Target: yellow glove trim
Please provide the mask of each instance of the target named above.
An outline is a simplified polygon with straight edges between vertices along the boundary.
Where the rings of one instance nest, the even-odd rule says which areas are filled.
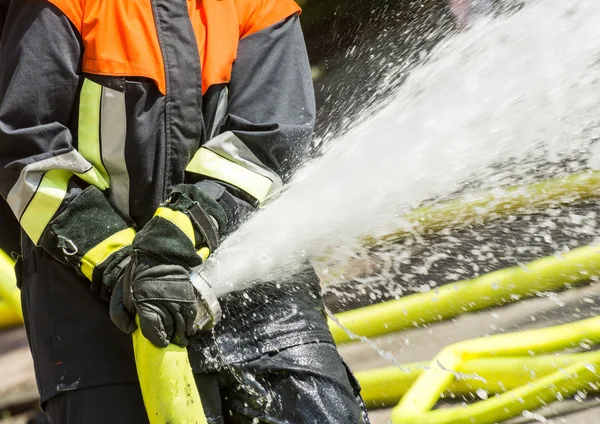
[[[117,232],[89,250],[81,259],[80,268],[81,272],[91,281],[95,267],[102,263],[111,255],[127,246],[130,246],[136,234],[134,228],[127,228],[127,229]]]

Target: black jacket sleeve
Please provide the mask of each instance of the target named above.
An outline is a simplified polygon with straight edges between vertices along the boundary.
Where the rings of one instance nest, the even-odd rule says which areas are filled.
[[[231,79],[226,90],[226,109],[215,133],[192,158],[187,170],[226,184],[235,196],[244,198],[254,205],[263,205],[280,191],[283,183],[289,179],[293,171],[306,158],[314,126],[315,104],[311,73],[298,14],[294,14],[284,20],[245,37],[239,41],[237,56],[232,68]]]
[[[285,181],[289,179],[293,170],[305,159],[314,129],[315,111],[314,93],[311,72],[300,22],[299,15],[295,14],[285,20],[240,40],[237,58],[233,65],[231,81],[229,85],[229,97],[228,112],[221,131],[231,131],[242,140],[264,165],[274,171]]]
[[[33,243],[42,247],[57,259],[72,266],[93,281],[95,273],[107,265],[112,254],[129,245],[133,231],[109,203],[103,192],[107,188],[97,176],[93,165],[80,155],[75,148],[72,133],[76,128],[73,111],[77,106],[81,81],[80,68],[82,48],[80,35],[63,13],[46,0],[13,1],[9,10],[0,45],[0,193]]]

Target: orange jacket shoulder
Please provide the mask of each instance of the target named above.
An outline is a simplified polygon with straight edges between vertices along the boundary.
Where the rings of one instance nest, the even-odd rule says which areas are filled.
[[[68,19],[69,19],[79,32],[81,32],[81,27],[83,16],[84,0],[47,0],[53,4],[65,14]]]
[[[154,80],[161,92],[165,94],[166,86],[164,64],[160,48],[150,0],[49,0],[67,16],[80,33],[84,49],[83,54],[82,71],[87,73],[112,76],[131,76],[144,77]]]
[[[84,49],[82,71],[87,73],[114,76],[132,76],[145,77],[154,80],[162,93],[166,92],[165,72],[150,0],[49,0],[65,14],[81,34]],[[196,35],[202,69],[203,91],[213,84],[229,82],[232,64],[236,57],[239,39],[260,31],[300,11],[299,6],[292,0],[187,0],[192,26]]]
[[[234,0],[238,17],[240,39],[257,32],[285,19],[293,14],[301,11],[300,7],[292,0]]]

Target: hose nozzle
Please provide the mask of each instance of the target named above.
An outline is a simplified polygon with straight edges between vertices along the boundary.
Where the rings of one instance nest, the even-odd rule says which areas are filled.
[[[192,269],[190,275],[190,279],[193,286],[195,288],[197,300],[197,316],[194,325],[197,330],[210,330],[219,322],[222,316],[222,311],[219,302],[210,285],[204,276],[202,270],[202,266]]]

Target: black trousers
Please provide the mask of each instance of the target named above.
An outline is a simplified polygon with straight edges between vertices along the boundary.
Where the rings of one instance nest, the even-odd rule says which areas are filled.
[[[366,411],[360,397],[357,383],[342,361],[334,346],[329,343],[311,343],[286,349],[249,362],[230,365],[218,372],[196,375],[196,381],[209,424],[266,423],[347,424],[368,423]],[[148,424],[139,385],[134,382],[90,388],[60,393],[47,401],[44,406],[51,424]]]

